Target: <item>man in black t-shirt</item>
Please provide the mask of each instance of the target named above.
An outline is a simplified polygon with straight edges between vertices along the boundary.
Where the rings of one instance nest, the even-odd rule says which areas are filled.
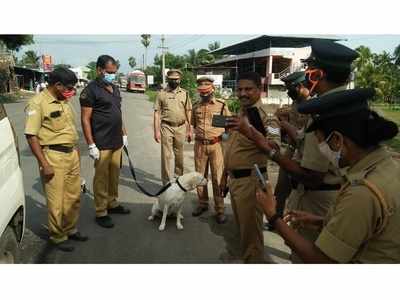
[[[122,147],[128,145],[126,130],[123,125],[121,107],[121,98],[119,88],[112,84],[118,68],[116,62],[111,56],[103,55],[97,59],[97,78],[89,83],[80,96],[82,126],[89,150],[89,156],[95,160],[95,174],[93,182],[94,196],[96,211],[96,221],[101,227],[110,228],[114,226],[112,219],[107,215],[113,213],[120,214],[130,214],[129,210],[125,208],[117,202],[119,177],[122,151]]]

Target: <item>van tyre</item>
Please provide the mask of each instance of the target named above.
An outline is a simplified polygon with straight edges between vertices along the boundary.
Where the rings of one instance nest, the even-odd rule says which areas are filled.
[[[7,226],[6,229],[0,239],[0,263],[3,264],[8,264],[19,263],[20,261],[20,251],[16,235],[13,229],[9,226]]]

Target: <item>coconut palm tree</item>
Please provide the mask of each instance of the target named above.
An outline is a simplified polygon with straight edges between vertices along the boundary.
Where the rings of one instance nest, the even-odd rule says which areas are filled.
[[[135,57],[132,57],[132,56],[128,58],[128,63],[131,68],[134,69],[136,65],[136,61]]]
[[[398,45],[395,49],[393,55],[395,62],[394,60],[395,65],[400,66],[400,45]]]
[[[22,58],[22,64],[28,65],[32,67],[38,68],[39,66],[40,55],[39,57],[36,52],[32,50],[29,50],[25,52]]]
[[[141,42],[145,48],[145,54],[144,69],[146,69],[147,63],[147,50],[150,44],[151,39],[151,35],[149,34],[142,34],[141,37]]]

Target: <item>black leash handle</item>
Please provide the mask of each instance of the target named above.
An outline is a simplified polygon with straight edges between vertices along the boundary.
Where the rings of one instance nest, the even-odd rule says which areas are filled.
[[[166,190],[171,186],[171,182],[168,183],[162,187],[159,191],[155,193],[151,193],[149,192],[137,182],[137,180],[133,164],[131,158],[130,158],[128,150],[126,146],[123,147],[123,148],[126,155],[128,159],[130,171],[133,178],[138,188],[146,195],[152,197],[156,197],[163,193]]]

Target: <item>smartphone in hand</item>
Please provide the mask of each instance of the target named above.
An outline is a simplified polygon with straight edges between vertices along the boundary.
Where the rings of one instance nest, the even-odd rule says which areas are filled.
[[[212,126],[214,127],[223,128],[227,127],[227,117],[223,115],[213,115],[212,122]]]
[[[268,174],[267,176],[266,174],[267,179],[265,179],[259,168],[257,164],[254,164],[255,173],[258,180],[263,191],[267,191]]]

